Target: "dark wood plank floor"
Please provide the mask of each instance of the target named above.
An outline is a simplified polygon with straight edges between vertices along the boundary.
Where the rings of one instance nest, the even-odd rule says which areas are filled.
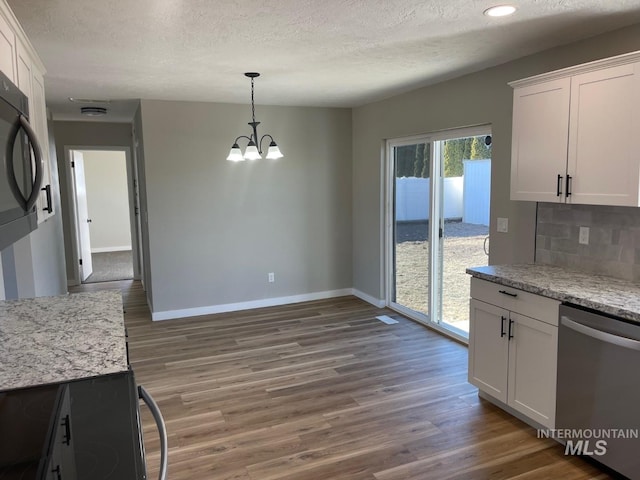
[[[467,382],[467,348],[387,310],[380,310],[354,297],[349,297],[187,319],[151,322],[140,282],[125,281],[80,286],[72,290],[122,289],[126,312],[125,319],[130,337],[130,355],[137,381],[148,389],[160,406],[166,421],[169,440],[169,480],[322,480],[527,479],[575,479],[610,478],[607,474],[580,458],[564,456],[563,448],[553,441],[537,439],[535,430],[477,397],[477,390]],[[143,407],[143,419],[149,478],[157,477],[159,441],[150,415]],[[387,325],[374,318],[384,313],[401,319],[399,324]]]

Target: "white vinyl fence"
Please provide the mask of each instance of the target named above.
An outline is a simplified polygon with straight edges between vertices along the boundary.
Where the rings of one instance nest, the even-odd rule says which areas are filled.
[[[490,172],[491,160],[466,160],[463,162],[465,174],[461,177],[453,177],[445,178],[443,187],[444,205],[444,219],[461,219],[466,223],[489,225]],[[430,187],[428,178],[402,177],[396,179],[396,194],[395,199],[396,221],[420,221],[429,219],[429,209]]]
[[[491,169],[491,159],[486,159],[482,160],[463,160],[464,181],[463,196],[463,209],[462,222],[473,224],[489,225],[490,203]]]

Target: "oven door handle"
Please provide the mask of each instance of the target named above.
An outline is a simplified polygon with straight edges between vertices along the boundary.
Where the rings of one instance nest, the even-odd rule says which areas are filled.
[[[25,212],[29,212],[35,204],[39,195],[43,177],[43,172],[42,153],[35,133],[24,115],[18,115],[18,122],[13,125],[8,137],[5,154],[5,166],[10,188],[16,201],[18,201]],[[18,133],[21,128],[25,131],[34,154],[35,170],[35,177],[32,183],[32,188],[29,197],[25,198],[17,183],[13,162],[13,158],[14,146]]]
[[[561,325],[571,329],[577,332],[601,341],[625,348],[640,351],[640,341],[635,340],[623,337],[599,330],[574,321],[565,316],[561,316]]]
[[[157,404],[152,397],[142,386],[138,386],[138,392],[139,398],[141,398],[147,406],[151,412],[157,425],[160,438],[161,456],[159,476],[159,480],[166,480],[167,476],[168,453],[167,442],[167,436],[165,423],[160,410]]]

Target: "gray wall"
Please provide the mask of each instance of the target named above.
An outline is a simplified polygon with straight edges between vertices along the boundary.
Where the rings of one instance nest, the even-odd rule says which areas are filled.
[[[54,121],[53,124],[58,162],[58,171],[60,182],[60,186],[62,210],[62,221],[64,236],[64,247],[66,255],[66,271],[69,282],[78,283],[76,267],[72,263],[74,244],[72,239],[75,234],[71,230],[71,225],[69,216],[72,212],[70,201],[70,186],[66,162],[70,161],[65,156],[65,147],[131,147],[131,124],[124,123],[78,122]]]
[[[256,106],[256,116],[261,123],[259,134],[270,133],[277,141],[284,155],[281,160],[232,163],[225,160],[235,136],[249,133],[250,108],[245,105],[215,104],[142,100],[141,107],[148,213],[149,242],[154,312],[213,306],[350,288],[352,284],[351,143],[351,110],[343,109]],[[267,283],[267,272],[275,272],[275,283]]]
[[[514,202],[509,200],[512,98],[512,90],[506,83],[514,80],[580,63],[640,49],[640,24],[528,57],[479,72],[357,108],[353,112],[353,233],[354,249],[353,280],[354,288],[376,298],[383,298],[382,231],[383,227],[382,140],[472,125],[491,124],[494,142],[492,163],[491,224],[490,264],[529,262],[534,261],[536,213],[536,204],[532,202]],[[496,217],[509,217],[509,233],[496,233]]]

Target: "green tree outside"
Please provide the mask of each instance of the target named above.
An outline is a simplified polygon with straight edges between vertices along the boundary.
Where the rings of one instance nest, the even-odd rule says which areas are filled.
[[[396,177],[417,177],[427,178],[429,175],[430,144],[416,144],[410,145],[395,147]]]
[[[479,136],[448,140],[444,141],[444,177],[455,177],[463,175],[463,160],[468,159],[470,160],[491,158],[491,147],[484,144],[485,136]]]
[[[491,158],[491,146],[486,146],[484,142],[485,136],[477,136],[448,140],[444,141],[444,177],[455,177],[463,175],[463,160],[468,159],[472,160]],[[418,144],[395,147],[396,177],[407,177],[428,178],[430,174],[430,143]]]

